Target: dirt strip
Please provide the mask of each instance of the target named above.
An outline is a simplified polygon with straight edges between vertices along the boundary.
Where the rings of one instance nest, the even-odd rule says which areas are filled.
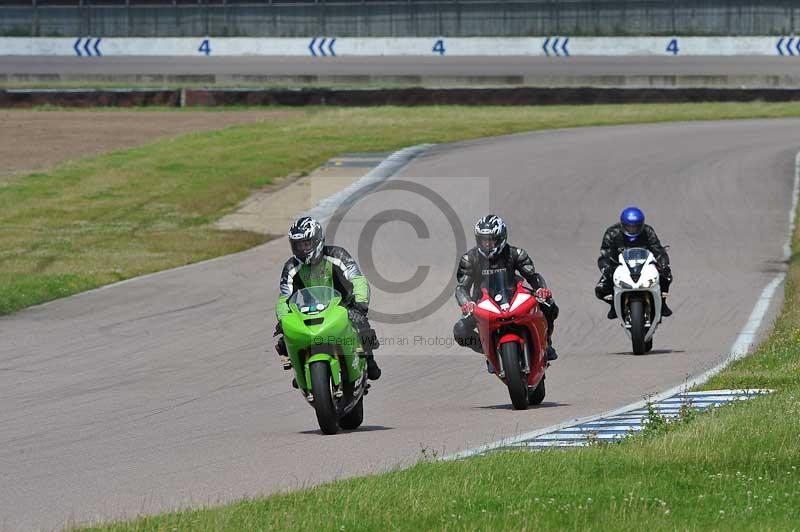
[[[257,110],[222,112],[190,112],[150,111],[134,112],[104,111],[83,112],[69,111],[0,111],[0,179],[16,174],[45,170],[59,163],[82,157],[145,144],[159,139],[187,133],[220,129],[237,124],[263,121],[293,113],[285,110]]]

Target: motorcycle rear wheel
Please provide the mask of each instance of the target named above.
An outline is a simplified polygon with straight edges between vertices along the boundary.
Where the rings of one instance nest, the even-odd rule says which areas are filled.
[[[535,406],[540,404],[544,400],[545,396],[545,376],[543,375],[538,385],[533,389],[528,391],[528,401],[530,405]]]
[[[500,347],[500,355],[502,363],[510,398],[514,409],[519,410],[525,410],[528,406],[527,382],[521,370],[521,355],[519,343],[513,341],[504,343]]]
[[[361,397],[355,407],[347,414],[341,417],[339,421],[339,425],[342,429],[351,430],[358,428],[363,422],[363,417],[364,413],[363,408],[363,397]]]

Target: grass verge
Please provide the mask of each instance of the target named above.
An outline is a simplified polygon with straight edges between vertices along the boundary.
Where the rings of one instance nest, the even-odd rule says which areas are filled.
[[[0,313],[9,313],[24,307],[124,279],[246,249],[265,241],[264,235],[214,230],[210,224],[235,208],[249,193],[281,176],[312,170],[329,158],[345,152],[384,151],[424,142],[438,143],[542,129],[684,120],[703,120],[800,116],[800,103],[693,104],[526,107],[308,108],[290,116],[213,132],[186,135],[167,141],[68,163],[50,171],[0,181]]]
[[[392,530],[531,530],[796,530],[800,521],[800,303],[800,261],[796,254],[790,262],[783,309],[770,336],[752,355],[734,364],[709,382],[704,388],[741,387],[769,387],[778,391],[772,395],[698,415],[689,422],[662,427],[617,444],[596,446],[572,451],[508,452],[451,463],[422,462],[407,470],[338,482],[302,491],[208,509],[167,514],[86,530]],[[800,229],[794,234],[793,247],[800,250]]]

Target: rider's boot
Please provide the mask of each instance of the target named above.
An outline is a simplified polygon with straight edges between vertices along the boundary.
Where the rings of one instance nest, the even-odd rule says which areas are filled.
[[[666,299],[668,295],[667,293],[662,293],[662,299],[661,316],[664,317],[668,317],[672,315],[673,311],[667,306]]]
[[[617,319],[617,314],[615,308],[613,299],[613,295],[610,294],[603,297],[603,300],[609,304],[610,308],[607,314],[607,319]]]
[[[552,345],[552,341],[548,337],[548,346],[546,349],[547,361],[553,361],[557,359],[558,355],[556,351]]]
[[[277,335],[277,340],[275,346],[275,351],[277,352],[280,362],[282,366],[285,371],[292,369],[292,365],[291,360],[288,354],[283,334]]]
[[[381,370],[377,364],[374,359],[374,355],[370,352],[370,353],[366,355],[367,369],[367,376],[369,380],[378,380],[382,374]]]

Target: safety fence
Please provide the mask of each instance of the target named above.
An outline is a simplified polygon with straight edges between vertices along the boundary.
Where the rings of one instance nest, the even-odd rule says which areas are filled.
[[[106,37],[174,37],[193,36],[294,37],[312,35],[331,35],[339,37],[487,36],[582,35],[792,35],[800,21],[800,2],[793,0],[754,1],[734,0],[457,0],[318,0],[314,1],[268,0],[1,0],[0,5],[0,36],[63,36],[96,35]]]

